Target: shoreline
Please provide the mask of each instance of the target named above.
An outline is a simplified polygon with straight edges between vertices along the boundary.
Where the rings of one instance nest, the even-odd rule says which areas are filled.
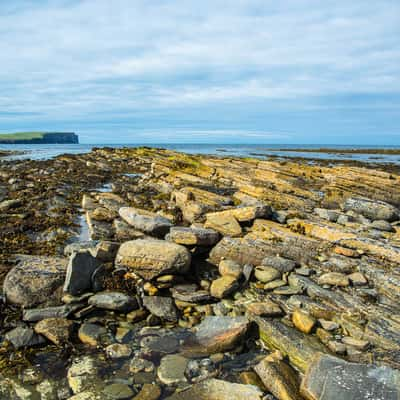
[[[367,363],[368,372],[376,373],[372,360],[395,374],[400,365],[393,350],[400,350],[400,325],[396,318],[400,296],[400,280],[397,273],[400,257],[400,166],[329,160],[273,157],[264,160],[248,157],[194,155],[175,151],[144,147],[140,148],[96,148],[86,154],[58,156],[48,160],[3,160],[0,176],[0,281],[6,297],[0,300],[0,395],[8,396],[18,384],[34,396],[45,382],[55,391],[63,391],[70,396],[86,391],[92,393],[95,400],[123,392],[129,397],[151,390],[155,399],[183,399],[178,391],[185,388],[192,398],[208,393],[237,391],[246,397],[260,399],[271,390],[270,367],[275,371],[273,380],[289,386],[288,375],[296,382],[317,379],[310,373],[321,364],[316,355],[321,352],[326,363],[332,355],[345,372],[351,363]],[[81,242],[79,219],[84,218],[91,240]],[[296,396],[301,396],[297,382],[292,388]],[[84,383],[84,391],[76,382],[75,375]]]
[[[372,148],[340,148],[330,147],[326,148],[323,147],[319,148],[282,148],[278,149],[266,148],[263,150],[274,151],[297,152],[321,153],[344,154],[373,154],[380,155],[378,154],[387,155],[400,155],[400,149],[380,148],[376,148],[370,147]]]

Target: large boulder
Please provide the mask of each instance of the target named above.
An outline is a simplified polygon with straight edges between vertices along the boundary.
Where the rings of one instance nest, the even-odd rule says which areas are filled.
[[[172,226],[172,224],[170,220],[152,212],[132,207],[123,207],[119,209],[119,214],[123,220],[136,229],[143,232],[153,236],[162,237],[166,235],[169,231]]]
[[[52,305],[60,302],[62,293],[62,287],[65,279],[68,260],[67,259],[51,257],[32,257],[28,256],[23,258],[15,267],[10,270],[5,279],[3,286],[4,293],[8,302],[25,307],[33,307],[42,304]]]
[[[115,264],[119,267],[126,267],[145,279],[149,280],[163,274],[182,274],[187,272],[190,266],[191,260],[191,256],[188,250],[183,246],[166,241],[153,239],[140,239],[126,242],[121,245],[117,254]]]
[[[370,199],[364,198],[348,198],[344,204],[344,211],[353,211],[358,213],[372,220],[383,220],[391,222],[399,219],[400,213],[399,209],[385,202],[381,201],[375,201]]]
[[[314,400],[354,400],[375,399],[396,400],[400,398],[400,372],[385,366],[380,367],[372,364],[360,364],[350,363],[335,357],[322,354],[318,354],[313,360],[306,372],[301,385],[301,393],[305,399]]]

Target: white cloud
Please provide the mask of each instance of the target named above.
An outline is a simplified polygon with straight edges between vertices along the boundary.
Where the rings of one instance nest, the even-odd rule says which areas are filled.
[[[242,0],[228,3],[222,0],[188,1],[101,0],[21,2],[18,8],[12,0],[4,0],[0,5],[0,110],[11,112],[31,111],[53,118],[82,117],[91,113],[111,112],[123,109],[133,112],[176,106],[185,107],[201,104],[220,104],[233,101],[246,103],[256,99],[302,99],[310,97],[357,94],[400,94],[400,20],[400,2],[387,0],[376,2],[334,0],[288,0],[277,3],[270,0]]]

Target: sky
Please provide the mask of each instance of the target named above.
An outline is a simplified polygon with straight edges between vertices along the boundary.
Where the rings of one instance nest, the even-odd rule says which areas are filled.
[[[328,0],[201,0],[0,0],[0,133],[23,131],[73,131],[79,134],[82,143],[228,143],[377,144],[400,145],[400,0]]]

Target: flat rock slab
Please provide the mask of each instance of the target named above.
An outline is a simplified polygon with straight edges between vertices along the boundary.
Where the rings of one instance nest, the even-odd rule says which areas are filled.
[[[369,364],[360,364],[350,363],[335,357],[319,354],[314,359],[307,371],[301,386],[301,392],[304,397],[309,400],[398,400],[400,397],[400,372],[387,367],[381,367]]]
[[[191,256],[188,250],[183,246],[162,240],[150,239],[140,239],[126,242],[121,245],[118,251],[115,263],[117,267],[125,267],[129,269],[145,279],[152,279],[160,275],[171,274],[182,274],[187,272],[190,266],[191,260]]]
[[[208,291],[204,290],[186,290],[183,288],[172,288],[171,291],[172,297],[177,300],[192,303],[196,303],[209,302],[213,300],[213,298]]]
[[[224,259],[230,259],[242,265],[247,264],[260,265],[266,256],[273,251],[272,246],[265,241],[259,240],[252,240],[228,237],[225,237],[211,250],[209,258],[211,263],[218,265]]]
[[[213,354],[230,350],[240,343],[240,341],[244,339],[250,324],[249,320],[245,317],[213,316],[208,316],[198,326],[193,336],[187,339],[183,347],[184,354],[195,357]]]
[[[265,319],[261,317],[255,316],[251,319],[256,322],[259,328],[260,337],[264,344],[272,350],[278,349],[285,355],[287,355],[291,363],[301,371],[304,372],[310,364],[314,356],[320,352],[326,352],[327,350],[323,344],[315,337],[311,335],[307,335],[278,321]]]
[[[187,369],[188,359],[177,354],[171,354],[173,355],[168,355],[162,358],[160,365],[157,372],[158,377],[163,384],[170,385],[188,382],[185,376],[186,367]]]
[[[223,235],[233,237],[242,235],[242,228],[236,218],[232,215],[222,211],[223,212],[210,213],[206,215],[205,227],[213,229],[217,231]]]
[[[72,312],[80,308],[82,308],[82,304],[69,304],[61,306],[43,308],[27,309],[23,311],[23,320],[30,322],[36,322],[44,319],[51,318],[65,318],[69,316]]]
[[[211,246],[217,243],[220,237],[219,233],[212,229],[199,228],[181,227],[171,227],[169,235],[169,239],[174,242],[179,244],[186,245]]]
[[[8,302],[25,307],[32,307],[45,303],[51,305],[60,301],[62,292],[62,286],[65,279],[68,259],[49,257],[25,257],[20,263],[10,270],[5,279],[3,286],[4,293]]]
[[[268,256],[263,259],[262,264],[264,266],[272,267],[282,273],[290,272],[294,270],[297,264],[295,261],[281,257],[277,256]]]
[[[119,209],[119,214],[123,220],[136,229],[143,232],[154,236],[161,237],[167,234],[172,226],[172,224],[170,220],[155,213],[140,209],[132,207],[123,207]]]
[[[251,385],[232,383],[227,381],[216,379],[209,379],[192,386],[187,390],[180,392],[178,392],[167,398],[169,400],[240,400],[246,399],[247,400],[261,400],[263,397],[263,392],[255,386]]]
[[[98,308],[115,311],[122,312],[129,312],[133,310],[138,308],[138,305],[136,299],[123,293],[117,292],[106,291],[104,292],[100,292],[89,298],[88,303]]]

